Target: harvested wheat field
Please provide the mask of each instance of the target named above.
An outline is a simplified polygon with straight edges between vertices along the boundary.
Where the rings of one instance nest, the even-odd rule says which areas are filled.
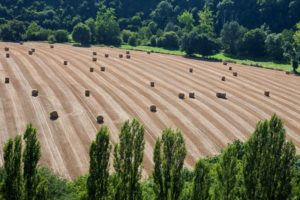
[[[168,55],[131,51],[129,59],[118,57],[122,54],[126,55],[126,51],[114,48],[80,48],[56,44],[50,48],[50,44],[42,43],[26,43],[22,45],[10,43],[0,43],[0,112],[0,136],[1,146],[10,137],[23,132],[27,123],[32,122],[38,130],[42,148],[42,164],[46,164],[56,172],[70,179],[88,172],[89,160],[88,153],[90,144],[102,123],[108,126],[111,132],[111,139],[113,143],[117,143],[119,129],[125,120],[137,117],[145,126],[146,147],[144,161],[144,175],[150,174],[152,167],[152,152],[155,140],[160,135],[162,130],[168,127],[181,129],[185,137],[188,154],[185,164],[190,167],[201,157],[218,154],[223,147],[236,139],[245,140],[254,129],[258,120],[269,118],[275,111],[285,122],[288,138],[296,144],[298,154],[300,149],[300,77],[285,74],[284,72],[244,66],[228,63],[206,62]],[[156,110],[151,111],[151,106],[155,106]],[[34,48],[32,55],[27,54]],[[5,47],[10,49],[5,53]],[[10,80],[5,83],[6,77]],[[231,72],[228,67],[233,67]],[[7,53],[11,56],[6,57]]]

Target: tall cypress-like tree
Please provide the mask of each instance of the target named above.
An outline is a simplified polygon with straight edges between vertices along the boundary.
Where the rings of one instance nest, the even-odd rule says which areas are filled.
[[[5,177],[2,189],[2,192],[4,199],[9,200],[19,200],[23,198],[23,187],[21,171],[22,148],[22,144],[21,137],[17,136],[13,139],[11,139],[5,144],[4,149],[4,168],[6,176]]]
[[[228,146],[222,154],[219,163],[217,164],[215,172],[216,174],[215,182],[213,188],[213,192],[212,199],[221,200],[241,199],[241,200],[245,199],[244,194],[244,190],[245,192],[242,173],[242,161],[241,161],[243,152],[241,153],[243,150],[240,142],[236,140],[236,142]]]
[[[102,126],[96,137],[96,140],[92,142],[90,149],[90,165],[89,174],[87,182],[88,198],[90,200],[102,200],[107,199],[109,182],[108,183],[109,175],[109,159],[110,155],[111,147],[109,139],[109,132],[107,126]]]
[[[36,129],[32,127],[32,124],[29,124],[27,127],[23,137],[25,142],[25,147],[23,155],[23,163],[24,163],[23,167],[24,171],[23,172],[25,187],[25,199],[26,199],[30,200],[35,198],[36,194],[36,188],[38,184],[37,171],[37,167],[41,154],[40,148],[40,144],[37,138],[37,133]]]
[[[156,199],[163,200],[175,200],[179,199],[183,187],[183,183],[181,175],[182,170],[186,153],[185,143],[180,130],[174,131],[170,129],[163,130],[162,139],[158,139],[154,149],[154,163],[155,163],[153,175],[155,185],[154,189],[156,194]]]
[[[195,167],[194,176],[193,188],[192,195],[192,200],[210,200],[209,191],[211,183],[210,176],[210,168],[208,163],[204,160],[199,160],[201,161],[198,161]]]
[[[121,129],[120,138],[120,143],[115,146],[114,153],[114,168],[119,182],[116,188],[115,199],[120,200],[139,200],[142,196],[140,182],[142,169],[141,165],[143,161],[144,148],[145,144],[144,137],[144,128],[137,119],[135,119],[130,122],[126,121]]]
[[[275,115],[268,122],[268,120],[258,123],[253,135],[246,144],[244,160],[244,169],[243,171],[244,175],[247,199],[268,200],[279,199],[283,200],[288,199],[291,193],[291,185],[292,173],[294,165],[295,155],[295,148],[293,144],[289,142],[286,142],[285,131],[282,121]]]

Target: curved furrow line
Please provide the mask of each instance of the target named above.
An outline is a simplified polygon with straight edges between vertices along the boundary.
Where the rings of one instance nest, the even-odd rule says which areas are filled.
[[[53,99],[52,100],[52,102],[56,102],[55,104],[50,107],[54,108],[54,106],[62,107],[61,108],[62,111],[70,112],[74,110],[75,109],[69,108],[68,109],[68,104],[59,102],[59,100],[55,99],[56,94],[62,98],[64,94],[56,88],[55,89],[56,83],[59,83],[58,80],[55,80],[54,76],[52,76],[50,81],[47,75],[52,75],[48,71],[47,73],[49,74],[42,74],[42,76],[46,82],[47,85],[51,85],[52,88],[49,88],[53,91],[55,91],[55,95],[52,91],[52,95],[45,98]],[[76,151],[79,152],[84,152],[84,148],[78,145],[76,149],[75,149],[71,146],[69,151],[68,152],[69,148],[65,148],[65,145],[60,146],[61,151],[65,151],[67,156],[74,156],[73,160],[77,160],[78,166],[74,165],[75,164],[68,166],[71,167],[78,167],[79,169],[80,170],[74,169],[74,171],[81,171],[84,169],[82,165],[82,163],[87,162],[87,158],[81,157],[76,157]],[[68,132],[65,131],[59,138],[63,141],[67,140],[71,145],[71,139],[73,143],[74,142],[79,141],[75,139],[76,133],[75,135],[74,132],[73,126],[69,128]],[[70,124],[75,124],[77,123],[73,121],[68,118],[70,116],[64,116],[64,115],[59,118],[64,121],[63,126],[60,127],[60,129],[64,130],[64,126],[69,124],[70,127],[72,125]],[[48,66],[36,57],[35,58],[33,66],[38,66],[40,67],[36,69],[48,68],[46,67]],[[31,77],[30,73],[30,71],[24,71],[25,67],[24,69],[23,67],[23,73],[27,75],[27,77]],[[38,80],[41,74],[39,74],[33,77]],[[43,81],[39,80],[35,83],[38,83]],[[49,91],[45,91],[45,94],[50,92]],[[29,80],[32,82],[36,81],[33,79],[34,80]],[[68,93],[69,92],[65,90],[64,92]],[[40,97],[41,101],[45,99],[41,98]],[[31,69],[32,72],[35,69]],[[57,140],[58,143],[61,140]],[[68,99],[69,97],[71,95],[68,95]],[[71,134],[68,133],[71,132]],[[51,84],[48,83],[53,83]],[[65,112],[60,112],[63,113]],[[72,139],[70,138],[73,137]],[[81,143],[76,143],[79,144]]]
[[[45,110],[48,106],[53,107],[53,105],[51,105],[51,101],[47,101],[45,102],[43,98],[40,98],[40,100],[32,100],[32,102],[34,107],[29,113],[36,109],[37,111],[35,112],[38,117],[38,119],[42,121],[42,124],[39,126],[40,123],[37,123],[39,127],[43,129],[40,129],[45,131],[41,131],[44,135],[49,145],[49,139],[47,136],[51,135],[50,136],[50,138],[54,138],[51,136],[54,132],[52,128],[53,127],[52,125],[46,117],[48,115]],[[25,69],[25,67],[19,67],[17,63],[18,72],[23,80],[23,85],[27,87],[25,89],[25,87],[19,91],[23,92],[27,91],[27,93],[23,95],[31,98],[30,96],[31,88],[32,90],[31,84],[36,86],[37,85],[43,81],[41,81],[35,82],[29,79],[33,77],[39,79],[39,75],[35,74],[34,76],[26,74],[27,72],[21,71]],[[60,151],[56,148],[59,140],[54,141],[51,144],[51,150],[53,153],[53,147],[56,151],[55,158],[52,158],[54,162],[53,165],[55,165],[54,170],[56,170],[59,172],[63,172],[63,174],[69,176],[68,173],[67,168],[63,167],[65,162],[64,161],[61,156]],[[31,71],[34,72],[34,68],[23,56],[19,56],[23,59],[21,61],[17,61],[17,57],[16,59],[16,63],[18,62],[22,64],[18,64],[22,66],[24,61],[27,65],[27,67],[31,67]],[[49,87],[48,92],[52,93],[54,96],[54,94]],[[31,104],[27,103],[29,104],[27,104],[23,106],[27,107]],[[42,127],[47,127],[46,132],[44,128]],[[47,87],[47,84],[43,84],[43,85]],[[25,73],[26,75],[24,76]],[[49,134],[46,133],[51,133]]]
[[[280,79],[275,81],[269,81],[269,79],[265,78],[259,74],[260,75],[254,75],[251,71],[246,73],[244,73],[244,69],[243,69],[239,66],[239,70],[233,70],[239,72],[243,70],[243,73],[239,73],[239,77],[244,78],[244,81],[241,83],[245,83],[246,81],[250,84],[254,86],[255,84],[255,87],[248,87],[249,90],[251,90],[259,92],[263,92],[264,90],[268,90],[272,88],[277,96],[281,98],[281,101],[287,100],[284,96],[280,94],[290,92],[292,92],[288,94],[291,96],[295,96],[293,97],[295,98],[289,99],[289,105],[292,101],[296,106],[298,102],[293,100],[294,99],[300,98],[300,97],[297,93],[297,89],[295,88],[287,87],[286,87],[284,82],[283,81],[280,85]],[[215,74],[219,76],[220,77],[224,75],[225,74],[219,74],[218,71],[220,70],[224,73],[229,74],[232,76],[231,71],[228,71],[227,66],[226,69],[222,68],[216,68],[218,64],[213,65],[206,61],[204,66],[208,66],[211,68],[202,67],[201,66],[200,71],[204,70],[208,72],[210,74]],[[199,63],[194,65],[193,66],[199,69]],[[181,63],[185,64],[189,64],[189,63],[181,61]],[[263,85],[265,85],[268,87],[263,87]],[[173,60],[177,61],[177,58]],[[259,87],[262,90],[258,90]],[[218,65],[222,66],[221,64]],[[270,83],[268,84],[265,83]],[[296,95],[295,93],[296,90]]]
[[[43,118],[45,118],[42,113],[43,113],[43,110],[38,108],[42,108],[41,107],[38,102],[34,101],[36,100],[30,100],[32,101],[27,104],[19,107],[23,107],[27,108],[28,106],[31,108],[27,115],[30,115],[32,111],[32,110],[36,110],[40,109],[34,113],[38,116],[36,118],[42,122],[40,123],[35,124],[39,126],[36,127],[40,130],[50,130],[50,129],[45,119]],[[9,114],[7,122],[8,122],[6,125],[9,130],[11,126],[12,127],[16,126],[17,122],[16,122],[14,117],[12,116],[14,112],[13,111],[13,107],[12,109],[9,105],[11,101],[12,102],[14,101],[10,99],[5,99],[4,109],[7,109],[6,111],[4,110],[4,112]],[[41,140],[42,145],[45,144],[46,148],[51,150],[48,139],[47,140],[43,133],[46,131],[41,131],[41,133],[43,136],[44,137],[39,137],[43,140]],[[48,157],[47,155],[46,157],[48,161],[48,162],[45,163],[51,163],[53,169],[58,169],[56,163],[57,162],[50,162],[50,160],[55,161],[54,157],[51,153]],[[49,152],[46,151],[45,154],[48,155]],[[27,96],[27,94],[22,95],[25,96]],[[26,121],[27,124],[30,121]],[[24,92],[22,89],[21,92]],[[32,121],[33,122],[37,120]]]
[[[114,71],[114,73],[118,74],[120,80],[125,78],[129,81],[131,85],[130,87],[135,87],[141,85],[140,87],[139,94],[143,94],[142,88],[143,90],[143,85],[146,85],[145,82],[144,83],[141,79],[140,83],[136,82],[137,81],[135,80],[139,80],[139,77],[137,76],[133,77],[133,74],[130,75],[130,78],[126,73],[130,72],[128,71],[122,71],[125,73],[120,73],[117,71],[122,69],[122,67],[118,67],[118,70],[115,70],[116,67],[111,67],[110,71]],[[145,96],[148,95],[152,100],[153,96],[152,91],[150,90]],[[158,101],[163,101],[162,105],[164,104],[168,104],[167,101],[160,98]],[[171,105],[172,109],[173,109],[173,106],[175,110],[176,110],[176,106],[174,106]],[[135,81],[132,80],[131,81],[131,77],[134,78],[134,79]],[[179,103],[177,102],[174,104],[179,105]],[[167,111],[170,112],[171,112],[171,109]],[[175,112],[178,116],[177,112],[179,111]],[[170,98],[168,98],[169,100],[170,102]],[[186,115],[182,115],[183,117]],[[182,117],[179,119],[183,119]],[[125,64],[123,63],[122,63],[123,65]]]
[[[278,109],[280,109],[281,105],[278,105],[278,103],[273,103],[277,105]],[[257,97],[262,99],[264,97],[259,96]],[[294,121],[294,124],[297,128],[297,125]],[[230,86],[230,90],[232,87],[235,87],[234,84],[231,88]],[[241,95],[236,95],[239,96],[243,96]],[[270,109],[273,110],[275,109]],[[289,111],[292,112],[294,111]],[[294,114],[296,114],[295,112]],[[235,91],[234,90],[234,92],[235,92]],[[264,102],[264,99],[263,100]],[[256,104],[257,104],[257,103],[256,102]],[[255,104],[254,103],[254,105],[255,105]]]
[[[245,77],[254,77],[260,79],[263,83],[265,82],[269,82],[271,86],[272,85],[275,85],[280,87],[284,87],[284,92],[289,91],[293,93],[297,93],[300,94],[294,84],[287,85],[286,83],[281,81],[282,77],[283,77],[287,76],[283,74],[278,75],[279,71],[277,71],[268,70],[268,78],[265,78],[265,76],[261,76],[262,72],[266,72],[267,69],[263,69],[251,67],[248,67],[235,64],[230,64],[228,65],[237,66],[239,71],[243,71],[247,76]],[[223,71],[228,71],[229,70],[225,70],[221,63],[217,62],[218,63],[211,62],[207,62],[203,61],[202,65],[203,64],[210,66],[213,70],[209,72],[216,72],[216,69],[219,69]],[[182,59],[172,56],[171,56],[167,59],[171,59],[176,62],[180,62],[184,64],[189,64],[193,63],[193,65],[197,65],[199,68],[199,61],[193,60],[188,60],[191,62],[186,62]],[[270,73],[272,74],[272,71],[276,76],[271,76]],[[257,70],[261,70],[261,72],[257,72],[255,71]],[[200,67],[202,68],[200,69],[208,69],[206,68]],[[228,66],[226,66],[226,69],[228,69]],[[233,69],[236,71],[236,68]],[[281,73],[283,73],[284,72],[279,72]]]
[[[110,79],[113,77],[109,76],[111,78],[108,80],[108,84],[113,85],[114,85],[112,82],[114,80]],[[148,128],[150,129],[147,129],[147,133],[150,134],[150,135],[152,138],[151,134],[152,135],[150,130],[154,130],[152,128]],[[152,149],[152,148],[154,145],[155,140],[153,139],[152,139],[153,141],[151,147],[150,144],[148,148],[151,149]],[[155,133],[159,133],[160,135],[160,133],[164,127],[161,127],[163,128],[159,128],[161,129]],[[116,85],[118,85],[119,81],[117,80],[115,80],[115,85]],[[129,93],[130,91],[129,89],[128,91],[125,87],[121,87],[124,89],[122,90],[127,90]],[[146,101],[147,99],[145,98],[140,101]],[[191,165],[194,164],[190,162],[187,164]],[[147,108],[145,107],[147,106],[142,106],[146,108],[145,109],[149,112]],[[149,157],[152,157],[152,150],[151,153]],[[132,94],[135,94],[135,92],[134,90]],[[140,96],[139,94],[139,98],[141,98]],[[102,75],[105,76],[105,74]],[[187,160],[189,160],[188,158]]]
[[[204,105],[206,109],[209,109],[208,115],[211,114],[219,120],[216,121],[221,120],[220,122],[222,122],[224,124],[225,121],[229,122],[225,119],[228,117],[230,117],[231,116],[227,116],[222,118],[220,116],[220,112],[218,111],[222,111],[221,114],[224,110],[224,108],[220,109],[221,110],[215,111],[211,110],[209,106],[208,108],[206,105]],[[187,91],[186,87],[182,87],[178,85],[182,85],[182,82],[173,82],[175,81],[168,83],[172,85],[177,85],[178,87],[176,88],[181,88],[181,91]],[[227,127],[233,130],[237,131],[238,130],[234,127],[242,127],[240,126],[241,125],[237,126],[237,123],[235,126],[231,126],[231,123],[225,123],[232,127]],[[197,91],[197,88],[190,89],[190,91]],[[203,109],[203,104],[202,104],[198,106],[200,107],[199,108]],[[144,68],[145,69],[139,69],[142,70],[141,73],[144,71],[148,70]],[[162,71],[160,72],[164,73],[166,71],[164,71],[161,69],[157,69]],[[167,74],[168,78],[169,77],[174,75]],[[173,80],[177,79],[181,79],[178,77],[174,78],[173,79]],[[147,71],[150,73],[151,73],[151,71]],[[154,66],[158,66],[157,64]],[[191,102],[194,103],[194,101]],[[161,66],[160,63],[159,65]],[[190,88],[192,88],[191,86]],[[199,103],[201,103],[200,101]],[[240,132],[239,130],[238,132]],[[148,64],[149,66],[149,63]],[[202,98],[201,99],[202,101]]]
[[[151,122],[151,118],[145,115],[146,114],[142,111],[141,107],[134,105],[134,101],[128,98],[125,93],[122,92],[117,88],[113,86],[109,88],[111,89],[109,90],[115,91],[119,90],[118,94],[118,98],[122,101],[123,101],[123,105],[128,102],[130,103],[127,103],[134,107],[132,110],[135,111],[137,110],[138,115],[141,120],[144,120],[144,124],[153,124],[153,122]],[[81,67],[77,66],[71,70],[69,71],[73,71],[77,74],[78,78],[83,77],[86,83],[89,82],[89,85],[97,85],[91,78],[91,80],[86,76],[84,75],[85,71],[78,69]],[[154,145],[154,141],[152,138],[152,144],[150,144],[146,143],[146,148],[149,148]],[[151,162],[152,159],[149,155],[146,160],[148,160],[145,162]],[[99,79],[98,82],[103,83],[104,83],[104,79]],[[151,129],[155,128],[156,130],[160,130],[156,132],[158,132],[162,129],[158,129],[158,127],[152,127]],[[72,63],[76,63],[78,62],[80,64],[77,60],[72,60]],[[148,131],[146,127],[146,133],[149,132],[149,128],[148,127]],[[107,83],[103,85],[109,85],[109,82],[107,82]],[[76,65],[71,65],[74,66]]]

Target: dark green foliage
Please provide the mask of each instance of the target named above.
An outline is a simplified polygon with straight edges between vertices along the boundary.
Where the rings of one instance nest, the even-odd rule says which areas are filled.
[[[155,47],[156,45],[157,47],[157,43],[156,36],[152,36],[150,40],[150,45]]]
[[[187,53],[187,55],[200,54],[204,56],[212,55],[213,54],[218,52],[220,47],[219,48],[219,43],[213,38],[207,34],[203,33],[198,33],[197,31],[193,31],[189,33],[184,35],[182,40],[181,43],[181,49]]]
[[[119,25],[116,19],[115,12],[111,9],[103,9],[98,12],[96,22],[96,41],[101,44],[105,44],[120,45],[121,43],[120,34],[120,30]]]
[[[23,166],[23,172],[25,187],[25,199],[31,200],[29,199],[34,198],[36,198],[36,192],[39,192],[39,196],[41,196],[41,192],[45,192],[43,187],[45,184],[40,184],[37,175],[37,167],[41,154],[40,146],[39,142],[37,138],[37,133],[36,129],[32,127],[32,124],[29,124],[26,129],[25,133],[24,134],[25,147],[23,155],[23,161],[24,165]],[[38,187],[38,191],[36,191],[37,189]]]
[[[144,137],[144,128],[137,119],[133,119],[135,120],[125,122],[121,129],[120,138],[120,142],[115,146],[114,153],[114,167],[117,179],[117,185],[115,185],[115,195],[114,199],[119,200],[137,200],[141,199],[142,194],[140,182],[142,169],[141,165],[143,161],[143,153],[145,144]]]
[[[55,42],[61,43],[68,42],[68,32],[65,30],[58,30],[54,31],[54,34]]]
[[[37,23],[34,22],[30,24],[27,29],[25,35],[26,35],[26,39],[28,40],[39,41],[46,41],[48,39],[49,31],[45,29],[44,29],[37,24]]]
[[[284,51],[283,46],[284,41],[283,40],[281,34],[277,34],[273,33],[274,34],[269,34],[266,39],[265,43],[266,47],[266,52],[268,56],[275,60],[281,60],[283,59],[283,55]]]
[[[131,35],[128,40],[128,44],[132,46],[137,46],[137,38],[135,34],[133,35]]]
[[[292,63],[292,67],[294,72],[297,72],[297,70],[299,66],[299,62],[297,60],[293,60]]]
[[[89,45],[91,42],[91,31],[88,25],[82,24],[84,23],[78,23],[74,28],[72,33],[72,37],[74,41],[80,43],[82,45]]]
[[[240,142],[235,142],[227,147],[221,156],[220,162],[216,166],[215,172],[216,174],[214,186],[213,191],[214,189],[213,195],[213,199],[227,200],[236,199],[245,199],[245,192],[243,176],[243,166],[241,160],[243,156],[243,147]]]
[[[168,199],[176,200],[180,197],[183,186],[182,174],[183,165],[186,154],[185,142],[180,131],[178,130],[174,132],[174,131],[170,129],[165,129],[162,134],[162,138],[157,140],[154,149],[154,158],[153,156],[154,164],[153,178],[155,183],[154,190],[156,195],[156,199],[165,200],[170,200]]]
[[[266,52],[265,47],[266,34],[264,30],[258,28],[249,31],[244,35],[242,43],[243,47],[242,51],[243,51],[244,54],[249,56],[258,57],[264,56]]]
[[[87,180],[88,200],[102,200],[107,199],[108,193],[109,166],[109,160],[111,147],[109,139],[109,134],[107,126],[102,126],[96,137],[96,140],[92,142],[90,149],[90,164],[89,175]]]
[[[16,136],[14,139],[10,139],[5,145],[3,150],[4,154],[4,164],[5,176],[2,188],[2,195],[5,200],[19,200],[23,198],[23,190],[22,175],[21,171],[22,151],[22,140],[20,136]]]
[[[165,32],[162,37],[158,38],[157,42],[157,46],[166,48],[167,49],[178,49],[179,45],[179,39],[176,33],[174,32]]]
[[[195,167],[193,184],[192,197],[191,199],[194,200],[200,200],[198,199],[205,200],[210,200],[209,191],[211,183],[210,166],[205,160],[201,160],[197,162]]]
[[[277,199],[288,199],[291,193],[291,185],[292,175],[295,159],[295,148],[293,144],[289,142],[286,142],[285,131],[282,121],[275,115],[268,121],[259,122],[253,134],[245,146],[244,165],[244,171],[243,169],[245,183],[246,195],[247,199],[262,199],[266,200]]]
[[[247,30],[242,26],[237,23],[238,22],[232,21],[234,22],[231,22],[224,24],[223,28],[221,31],[221,39],[225,52],[232,54],[236,54],[241,50],[242,42],[243,37]]]
[[[20,41],[24,39],[25,30],[26,30],[25,24],[22,21],[12,20],[10,21],[9,21],[5,24],[0,25],[0,39],[4,41]]]

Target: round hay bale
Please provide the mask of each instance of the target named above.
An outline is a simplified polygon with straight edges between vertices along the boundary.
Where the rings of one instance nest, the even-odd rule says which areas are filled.
[[[130,53],[130,51],[127,50],[126,53],[128,56]]]
[[[29,55],[33,55],[33,53],[30,49],[28,52]]]
[[[95,57],[97,54],[97,52],[94,51],[93,54]]]
[[[119,54],[119,58],[123,58],[123,54]],[[128,53],[127,55],[129,55]]]
[[[221,79],[222,81],[226,81],[226,77],[224,75]]]
[[[93,62],[96,62],[98,60],[96,59],[98,58],[94,57],[92,58]]]
[[[223,61],[223,65],[227,66],[228,63],[225,61]]]
[[[64,61],[64,65],[68,65],[68,61]]]
[[[218,92],[217,94],[216,92],[216,97],[224,99],[226,99],[226,93],[224,93]]]
[[[233,72],[233,76],[237,77],[238,75],[238,73],[237,72]]]
[[[85,91],[85,96],[88,97],[90,96],[90,91],[88,90]]]
[[[153,112],[157,112],[157,107],[155,105],[151,105],[150,107],[150,111]]]
[[[194,92],[190,92],[189,95],[190,98],[195,99],[195,93]]]
[[[185,98],[185,94],[183,93],[179,93],[178,95],[179,99],[184,99]]]
[[[106,68],[104,67],[102,67],[100,68],[102,72],[105,72]]]
[[[155,82],[150,82],[150,86],[153,87],[155,87]]]
[[[265,91],[264,94],[266,97],[270,97],[270,92],[269,91]]]
[[[94,68],[92,66],[90,69],[90,72],[94,72]]]
[[[9,84],[10,80],[7,76],[5,79],[5,84]]]
[[[6,58],[10,58],[10,54],[8,53],[6,53]]]
[[[229,67],[229,70],[232,71],[232,67]]]
[[[126,55],[126,58],[129,59],[132,57],[130,55]]]
[[[9,51],[9,47],[5,47],[4,49],[6,52]]]
[[[109,54],[105,54],[105,57],[108,58],[109,56]]]
[[[35,52],[35,48],[31,48],[31,51],[34,52]]]
[[[59,116],[57,111],[54,111],[50,113],[50,119],[53,120],[57,120]]]
[[[53,49],[54,47],[54,45],[50,45],[50,48]]]
[[[33,91],[32,89],[32,95],[33,97],[37,97],[38,95],[38,90],[34,89]]]
[[[193,68],[190,68],[189,71],[191,73],[193,73]]]
[[[99,124],[103,124],[104,122],[104,117],[102,115],[98,115],[96,119],[97,123]]]

